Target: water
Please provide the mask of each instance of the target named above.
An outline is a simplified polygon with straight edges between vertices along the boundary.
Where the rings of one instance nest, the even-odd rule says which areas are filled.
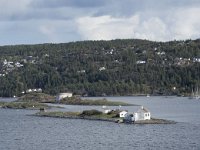
[[[80,149],[95,150],[93,149],[102,150],[108,150],[112,149],[123,150],[125,149],[146,150],[156,149],[161,150],[163,149],[186,150],[190,149],[195,150],[200,150],[200,144],[200,101],[196,100],[188,100],[187,98],[171,97],[167,98],[163,97],[152,97],[148,98],[144,97],[108,97],[109,100],[123,100],[130,103],[139,104],[145,106],[151,111],[153,116],[156,117],[174,120],[179,122],[177,124],[163,125],[137,125],[117,124],[110,122],[92,121],[76,119],[45,118],[30,116],[26,114],[33,114],[37,111],[26,110],[22,110],[0,109],[0,150],[34,150],[38,149],[43,150],[65,150],[63,149],[72,150]],[[91,108],[91,106],[65,106],[66,111],[75,109],[79,110]],[[122,107],[130,111],[134,108],[132,107]]]
[[[17,100],[17,98],[0,98],[0,102],[4,101],[5,102],[11,102]]]

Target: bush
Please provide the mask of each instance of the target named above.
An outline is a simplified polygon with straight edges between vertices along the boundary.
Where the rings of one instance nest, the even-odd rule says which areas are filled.
[[[113,117],[119,117],[120,110],[113,110],[109,112],[108,115],[113,115]]]
[[[81,114],[81,116],[87,116],[98,115],[102,114],[102,112],[97,110],[84,110]]]

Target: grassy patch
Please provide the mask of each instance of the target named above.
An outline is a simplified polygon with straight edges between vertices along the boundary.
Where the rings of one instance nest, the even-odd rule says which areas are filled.
[[[29,93],[21,97],[16,101],[21,102],[37,102],[44,103],[51,102],[55,102],[55,97],[52,96],[44,93],[36,93],[32,92],[34,93]]]
[[[134,104],[130,104],[122,102],[109,101],[106,99],[93,100],[83,99],[75,97],[71,97],[69,98],[65,98],[60,101],[61,104],[74,105],[99,105],[103,106],[101,105],[114,106],[120,106],[118,105],[125,106],[130,106]]]
[[[78,112],[63,112],[58,111],[54,112],[40,112],[36,113],[36,115],[50,117],[76,117],[80,115],[80,113]]]
[[[116,114],[112,113],[110,114],[106,114],[101,112],[97,110],[86,110],[82,112],[58,112],[60,111],[54,112],[40,112],[36,113],[37,116],[52,117],[68,118],[80,118],[95,119],[114,119],[118,118]]]

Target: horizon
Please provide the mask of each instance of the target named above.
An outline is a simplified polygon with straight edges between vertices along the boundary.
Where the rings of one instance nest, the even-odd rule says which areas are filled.
[[[21,0],[17,1],[7,0],[0,0],[0,46],[13,45],[28,45],[50,43],[66,43],[80,41],[97,41],[104,40],[106,41],[118,39],[137,39],[153,41],[166,42],[170,41],[192,39],[192,40],[200,38],[200,1],[196,0],[164,0],[160,1],[154,0],[126,0],[122,1],[118,0],[84,0],[84,2],[80,0],[56,0],[58,1],[50,0]]]
[[[191,41],[195,40],[199,40],[200,38],[195,38],[197,39],[188,39],[178,40],[174,39],[176,40],[164,41],[156,41],[144,39],[119,39],[103,40],[89,40],[73,41],[64,42],[56,43],[38,43],[28,44],[30,43],[22,44],[24,43],[20,44],[16,44],[4,45],[0,45],[0,47],[9,46],[15,46],[28,45],[26,46],[32,45],[36,45],[51,44],[56,44],[54,45],[61,44],[66,44],[80,42],[97,42],[104,41],[106,42],[118,40],[140,40],[152,42],[160,42],[164,43],[169,42],[180,42],[182,41],[193,40]]]

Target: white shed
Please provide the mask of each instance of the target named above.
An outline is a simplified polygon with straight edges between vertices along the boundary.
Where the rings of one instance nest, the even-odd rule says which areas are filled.
[[[73,95],[74,94],[67,92],[69,93],[59,93],[56,98],[57,101],[59,101],[64,98],[68,97],[72,97]]]
[[[110,109],[105,109],[104,112],[106,114],[110,113],[112,110]]]
[[[151,119],[151,115],[150,111],[146,109],[142,106],[141,107],[138,111],[134,113],[135,121],[146,120],[150,120]]]
[[[110,109],[106,107],[108,106],[103,105],[105,106],[102,106],[103,111],[106,115],[107,114],[113,110]]]
[[[124,118],[125,116],[128,112],[126,111],[121,111],[119,114],[120,118]]]

